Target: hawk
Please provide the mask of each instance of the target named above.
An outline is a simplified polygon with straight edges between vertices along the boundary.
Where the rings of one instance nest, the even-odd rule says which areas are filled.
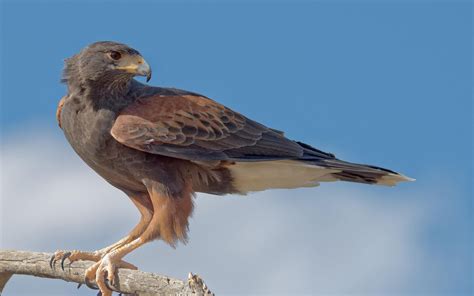
[[[413,180],[391,170],[374,166],[357,164],[340,160],[330,153],[324,152],[307,144],[286,138],[283,132],[267,127],[200,94],[173,88],[153,87],[135,80],[134,76],[145,76],[148,83],[152,73],[151,68],[138,51],[124,44],[106,41],[91,44],[72,57],[66,60],[62,80],[67,86],[68,93],[61,100],[58,107],[57,118],[60,126],[73,149],[87,164],[109,183],[126,194],[141,213],[141,219],[129,234],[114,244],[94,252],[70,251],[57,251],[51,260],[51,266],[59,259],[63,267],[64,261],[91,260],[97,262],[86,271],[85,278],[89,285],[96,284],[104,296],[111,295],[110,285],[114,285],[116,268],[137,268],[121,259],[142,245],[156,239],[161,239],[172,246],[187,240],[188,219],[193,210],[193,196],[197,192],[219,195],[230,194],[242,194],[274,188],[312,187],[326,181],[345,181],[392,186],[401,181]]]

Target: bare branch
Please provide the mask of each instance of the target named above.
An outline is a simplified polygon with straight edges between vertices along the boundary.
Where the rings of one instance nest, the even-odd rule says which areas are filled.
[[[61,279],[65,281],[85,284],[84,278],[85,270],[94,263],[87,261],[74,262],[72,265],[66,264],[64,272],[59,265],[52,269],[49,264],[50,259],[53,254],[48,253],[32,252],[9,250],[0,250],[0,296],[4,287],[11,276],[15,274],[20,274],[46,278]],[[142,296],[163,295],[211,295],[211,293],[199,277],[190,274],[188,281],[184,281],[150,273],[134,270],[119,269],[117,272],[117,280],[115,291],[123,293]]]

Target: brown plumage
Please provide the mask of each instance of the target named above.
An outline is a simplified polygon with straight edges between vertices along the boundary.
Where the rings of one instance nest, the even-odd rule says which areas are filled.
[[[125,255],[147,242],[160,238],[174,247],[178,241],[187,242],[188,219],[193,209],[193,196],[196,191],[220,195],[231,193],[245,194],[249,192],[275,188],[291,188],[315,186],[320,182],[341,180],[372,184],[393,185],[397,182],[409,179],[392,171],[377,167],[350,163],[339,160],[333,155],[319,150],[306,144],[287,139],[282,132],[264,126],[204,96],[183,90],[147,86],[133,79],[137,75],[151,77],[151,70],[139,52],[123,44],[112,42],[98,42],[87,47],[78,54],[67,60],[63,78],[68,87],[68,94],[61,99],[57,112],[58,123],[73,148],[86,163],[112,185],[118,188],[128,195],[141,214],[140,223],[124,238],[110,246],[95,252],[57,252],[52,262],[58,259],[68,257],[71,261],[82,260],[94,260],[98,262],[85,273],[87,281],[96,283],[104,296],[111,294],[104,282],[105,274],[113,286],[115,267],[136,268],[121,260]]]

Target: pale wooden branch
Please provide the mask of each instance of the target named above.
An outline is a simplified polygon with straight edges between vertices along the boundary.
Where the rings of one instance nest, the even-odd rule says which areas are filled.
[[[45,278],[61,279],[65,281],[85,284],[84,278],[85,270],[94,263],[87,261],[80,261],[70,264],[65,264],[65,271],[62,270],[58,262],[53,270],[50,266],[50,259],[53,254],[47,253],[7,250],[0,250],[0,296],[5,285],[12,275],[17,274],[28,275]],[[184,281],[150,273],[134,270],[119,269],[117,273],[117,282],[115,287],[115,291],[125,294],[129,294],[142,296],[167,295],[213,295],[199,277],[195,276],[189,277],[187,281]]]

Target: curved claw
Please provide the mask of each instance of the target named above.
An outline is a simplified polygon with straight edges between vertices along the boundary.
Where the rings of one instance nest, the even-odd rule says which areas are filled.
[[[56,263],[54,262],[55,256],[55,254],[53,254],[50,259],[49,264],[51,269],[53,269],[53,263]]]
[[[82,285],[82,283],[79,283],[77,287],[78,290]]]
[[[63,254],[61,261],[61,267],[64,272],[64,261],[71,256],[71,252],[67,252]]]

